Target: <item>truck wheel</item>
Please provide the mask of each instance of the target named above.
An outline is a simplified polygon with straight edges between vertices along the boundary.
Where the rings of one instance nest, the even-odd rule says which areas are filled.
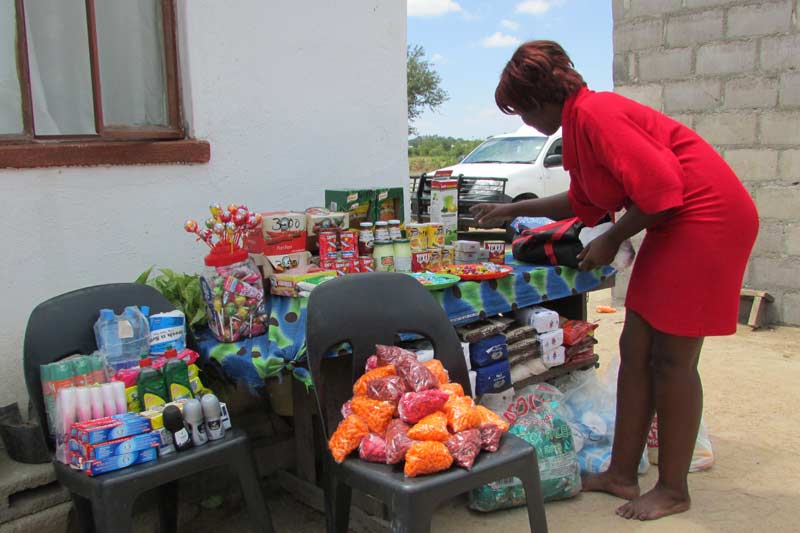
[[[516,235],[515,231],[510,225],[510,223],[506,223],[505,227],[506,233],[505,239],[507,243],[511,243]],[[523,193],[513,199],[511,203],[515,203],[520,201],[538,198],[537,194],[529,193]]]

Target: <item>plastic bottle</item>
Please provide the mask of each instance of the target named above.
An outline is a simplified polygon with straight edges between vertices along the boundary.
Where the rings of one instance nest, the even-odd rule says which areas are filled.
[[[206,394],[200,399],[209,440],[217,440],[223,438],[226,430],[222,424],[220,403],[217,397],[213,394]]]
[[[162,416],[164,426],[172,435],[173,441],[175,448],[178,452],[187,450],[192,447],[192,439],[184,424],[183,416],[179,408],[174,405],[168,405],[164,410]]]
[[[139,399],[144,410],[148,410],[155,406],[166,404],[169,398],[165,382],[164,377],[160,372],[152,367],[152,360],[145,356],[140,361],[140,370],[137,379],[137,390]]]
[[[177,351],[173,349],[169,349],[164,354],[166,362],[162,370],[171,401],[175,401],[181,399],[191,399],[192,395],[188,371],[188,367],[184,361],[177,358]]]
[[[208,441],[208,437],[206,433],[202,407],[199,401],[195,399],[191,399],[186,402],[183,409],[184,417],[184,421],[191,435],[194,446],[200,446],[204,444]]]
[[[99,351],[107,356],[109,364],[117,369],[126,367],[126,363],[135,363],[139,355],[149,351],[149,322],[142,312],[136,307],[128,306],[121,315],[115,315],[111,309],[101,309],[99,317],[94,326],[96,340]]]

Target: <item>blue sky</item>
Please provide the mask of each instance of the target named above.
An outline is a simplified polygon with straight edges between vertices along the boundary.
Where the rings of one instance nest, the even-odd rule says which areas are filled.
[[[504,116],[494,105],[494,91],[500,73],[518,45],[526,40],[541,39],[555,40],[563,46],[590,87],[595,90],[611,90],[613,86],[612,75],[612,17],[610,0],[408,0],[408,44],[424,46],[427,59],[433,63],[450,98],[437,112],[426,111],[414,124],[420,135],[439,135],[466,138],[484,138],[490,135],[516,130],[521,124],[519,118]]]

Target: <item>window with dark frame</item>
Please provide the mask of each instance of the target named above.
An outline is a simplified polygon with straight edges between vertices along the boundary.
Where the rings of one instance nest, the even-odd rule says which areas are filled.
[[[181,162],[206,162],[209,158],[209,143],[186,140],[182,119],[179,80],[175,0],[0,0],[0,168],[73,165]]]

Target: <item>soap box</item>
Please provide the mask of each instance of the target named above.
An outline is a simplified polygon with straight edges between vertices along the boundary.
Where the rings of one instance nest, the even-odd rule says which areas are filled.
[[[555,330],[559,328],[560,324],[559,316],[557,312],[538,306],[520,309],[515,312],[515,317],[521,324],[533,326],[537,333],[543,333]]]
[[[542,354],[542,360],[544,364],[547,368],[551,368],[557,366],[563,365],[565,361],[565,348],[562,346],[558,346],[551,351]]]
[[[541,354],[554,351],[556,347],[562,346],[564,338],[563,333],[563,329],[559,328],[558,329],[544,333],[537,334],[536,337],[541,348]]]
[[[83,471],[89,476],[93,476],[122,469],[133,465],[145,463],[153,461],[157,459],[158,455],[156,447],[108,457],[104,459],[96,460],[89,460],[75,454],[72,459],[73,466]]]
[[[75,439],[70,439],[70,447],[73,452],[76,452],[86,459],[93,460],[101,460],[109,457],[138,451],[159,446],[161,440],[159,434],[155,431],[150,432],[97,444],[89,444],[81,442]]]

